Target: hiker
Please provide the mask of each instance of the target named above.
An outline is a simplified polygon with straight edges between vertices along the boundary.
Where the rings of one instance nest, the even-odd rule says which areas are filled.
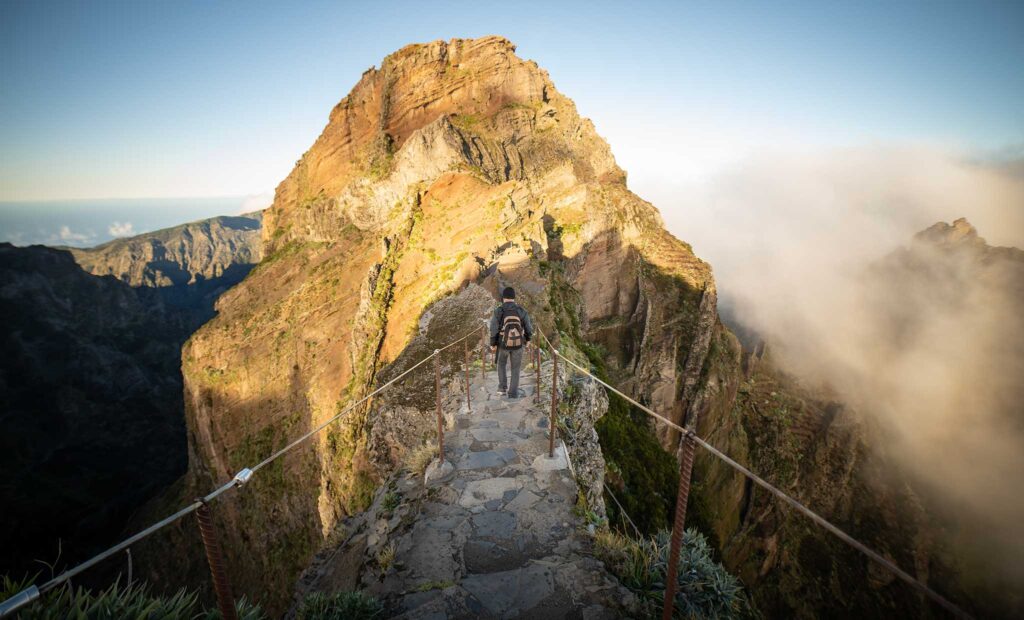
[[[510,400],[522,396],[518,388],[524,345],[531,340],[533,330],[527,310],[515,303],[515,290],[511,287],[506,287],[502,293],[502,304],[496,308],[490,322],[491,352],[497,351],[497,360],[499,384],[498,395],[507,395]],[[506,367],[511,360],[511,380],[507,379]]]

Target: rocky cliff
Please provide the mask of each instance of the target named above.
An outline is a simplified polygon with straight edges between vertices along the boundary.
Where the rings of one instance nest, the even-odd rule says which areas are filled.
[[[5,481],[0,485],[0,502],[9,507],[2,515],[4,555],[0,573],[36,572],[40,565],[33,560],[52,562],[60,556],[59,568],[113,542],[136,509],[185,473],[187,461],[180,360],[181,346],[190,334],[213,315],[213,303],[221,293],[241,280],[261,257],[260,213],[234,217],[217,217],[83,249],[0,246],[0,306],[4,325],[0,379],[4,433],[0,458]]]
[[[872,364],[862,376],[853,365],[849,370],[863,398],[843,384],[826,385],[806,371],[795,375],[791,361],[779,359],[762,343],[745,351],[727,332],[716,333],[699,397],[703,403],[697,429],[705,438],[979,617],[1020,617],[1021,611],[1019,557],[1021,538],[1013,533],[1023,514],[1014,490],[984,483],[993,462],[1008,480],[1024,474],[1024,465],[1019,456],[1022,390],[1017,370],[1024,361],[1024,251],[989,246],[964,219],[951,224],[939,223],[916,235],[910,244],[870,266],[857,285],[864,305],[858,308],[859,339],[872,344]],[[708,456],[699,455],[695,468],[695,492],[689,516],[715,535],[725,563],[746,582],[761,610],[772,617],[945,617],[908,586]],[[952,391],[960,400],[940,405],[953,408],[954,419],[942,425],[903,399],[895,410],[881,409],[893,384],[934,381],[939,368],[951,365],[965,389]],[[946,383],[916,394],[934,414],[931,393],[948,400]],[[1005,460],[993,431],[1017,449]],[[962,480],[971,488],[966,494],[958,489]]]
[[[84,270],[98,276],[111,275],[132,286],[157,288],[168,304],[188,311],[193,315],[195,328],[213,316],[213,303],[219,295],[242,280],[262,256],[261,220],[262,211],[238,216],[220,216],[122,239],[117,239],[93,248],[67,248]]]
[[[167,306],[156,290],[132,287],[111,277],[97,277],[82,271],[69,252],[37,246],[22,248],[0,243],[0,385],[0,471],[4,472],[0,486],[0,547],[4,548],[0,573],[36,573],[41,566],[33,560],[71,562],[83,559],[116,536],[134,509],[185,472],[186,449],[179,366],[180,346],[188,334],[187,318]]]
[[[629,191],[607,145],[537,64],[516,57],[513,45],[500,36],[407,46],[368,71],[333,110],[322,134],[279,187],[264,220],[265,258],[246,280],[218,300],[218,316],[196,333],[182,351],[190,445],[190,479],[196,489],[221,481],[329,417],[382,380],[409,345],[430,305],[473,282],[492,292],[507,283],[516,287],[539,327],[584,351],[633,393],[681,421],[700,385],[700,372],[716,329],[715,290],[710,270],[686,245],[665,232],[656,209]],[[278,587],[296,576],[340,518],[365,509],[379,480],[423,437],[382,432],[380,407],[355,411],[302,450],[287,455],[219,510],[229,542],[229,564],[241,590],[280,608],[289,593]],[[660,491],[655,511],[665,523],[671,493]],[[641,421],[638,435],[654,446],[653,428]],[[620,469],[645,469],[633,479],[649,477],[643,464],[619,462]],[[413,405],[404,415],[424,415]]]

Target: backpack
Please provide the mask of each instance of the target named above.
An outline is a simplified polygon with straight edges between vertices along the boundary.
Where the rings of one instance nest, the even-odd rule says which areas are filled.
[[[499,334],[499,341],[503,349],[512,350],[523,348],[524,340],[524,330],[521,318],[518,312],[513,312],[506,315],[503,308]]]

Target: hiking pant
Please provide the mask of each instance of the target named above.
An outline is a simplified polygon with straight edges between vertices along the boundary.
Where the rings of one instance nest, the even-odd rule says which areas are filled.
[[[510,350],[505,349],[499,346],[497,355],[497,359],[499,386],[499,390],[504,391],[507,389],[509,396],[516,396],[518,388],[523,352],[522,348]],[[511,382],[507,378],[506,369],[509,359],[511,359]]]

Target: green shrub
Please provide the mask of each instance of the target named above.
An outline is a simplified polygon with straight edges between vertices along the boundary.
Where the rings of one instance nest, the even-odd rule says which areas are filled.
[[[17,617],[21,620],[54,620],[72,618],[85,620],[117,618],[143,618],[147,620],[179,619],[212,620],[222,618],[217,609],[204,609],[198,602],[197,594],[183,589],[171,596],[158,596],[151,594],[145,584],[124,585],[116,582],[100,592],[93,592],[81,587],[61,587],[44,594],[39,600],[22,609]],[[242,598],[235,605],[241,620],[261,620],[267,617],[261,609]],[[0,600],[5,600],[28,586],[33,580],[17,581],[4,576]]]
[[[268,617],[257,604],[250,603],[244,596],[236,601],[236,609],[239,620],[264,620]],[[211,609],[199,614],[196,620],[219,620],[223,617],[218,609]]]
[[[669,526],[669,520],[678,487],[678,468],[674,456],[661,447],[645,414],[614,393],[609,392],[609,404],[607,412],[594,424],[608,469],[613,473],[608,479],[620,481],[621,485],[615,492],[625,511],[645,534],[652,534]],[[608,517],[613,523],[622,520],[616,502],[608,501]],[[608,377],[601,366],[596,366],[597,375]]]
[[[680,554],[674,612],[677,618],[743,618],[756,616],[737,578],[712,559],[712,553],[705,537],[693,528],[685,531]],[[633,539],[610,530],[601,530],[595,538],[595,550],[608,568],[627,587],[659,605],[663,602],[670,550],[670,534],[664,531],[651,538]]]
[[[401,503],[401,495],[395,491],[389,491],[385,496],[382,503],[382,508],[385,513],[392,513]]]
[[[374,597],[358,592],[340,592],[334,594],[314,593],[306,597],[298,611],[297,620],[362,620],[380,617],[383,613],[383,606]]]

